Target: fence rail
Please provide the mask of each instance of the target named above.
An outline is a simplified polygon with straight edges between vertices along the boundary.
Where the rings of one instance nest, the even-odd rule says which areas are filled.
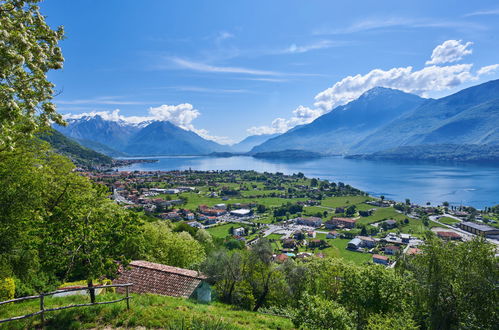
[[[130,305],[129,301],[131,298],[129,294],[129,288],[134,284],[131,283],[123,284],[105,285],[88,287],[65,289],[59,290],[38,295],[22,297],[0,302],[0,306],[5,304],[21,302],[22,301],[37,299],[40,299],[40,310],[32,313],[5,319],[0,320],[0,323],[24,319],[38,315],[42,316],[41,317],[42,327],[44,322],[44,313],[47,312],[62,310],[70,308],[89,306],[107,304],[116,303],[121,301],[126,300],[127,305],[127,309],[130,309]],[[107,288],[114,288],[117,287],[124,287],[126,291],[125,293],[125,297],[111,301],[97,302],[92,303],[76,304],[46,309],[44,303],[44,297],[62,293],[69,292],[88,290],[88,291],[93,290]]]

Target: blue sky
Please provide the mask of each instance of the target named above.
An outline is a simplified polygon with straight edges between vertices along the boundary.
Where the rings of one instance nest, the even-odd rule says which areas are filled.
[[[83,113],[101,113],[108,118],[135,122],[150,119],[169,120],[182,127],[196,131],[201,135],[225,143],[235,142],[249,135],[284,131],[298,124],[306,123],[378,85],[400,89],[428,97],[439,97],[478,83],[499,78],[499,3],[495,1],[318,1],[267,0],[237,1],[211,1],[47,0],[41,4],[42,12],[52,26],[64,25],[67,37],[61,44],[66,61],[64,69],[50,74],[49,78],[56,83],[58,94],[56,101],[60,112],[75,117]]]

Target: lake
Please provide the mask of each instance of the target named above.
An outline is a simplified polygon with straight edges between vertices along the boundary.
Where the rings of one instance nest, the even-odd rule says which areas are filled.
[[[347,159],[340,157],[328,157],[304,161],[272,160],[257,159],[250,157],[242,157],[220,158],[201,156],[161,156],[150,158],[160,160],[154,163],[140,163],[118,169],[127,171],[138,170],[152,171],[157,170],[254,170],[260,172],[281,172],[287,174],[302,172],[308,177],[319,178],[337,182],[341,181],[376,196],[384,195],[388,199],[403,201],[408,198],[413,202],[421,204],[429,202],[435,205],[447,201],[452,205],[467,205],[479,208],[499,204],[499,165],[462,164],[444,163],[425,163],[359,160]]]

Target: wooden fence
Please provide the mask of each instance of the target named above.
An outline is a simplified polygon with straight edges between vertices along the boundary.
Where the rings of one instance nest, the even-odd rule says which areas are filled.
[[[130,283],[126,284],[105,285],[99,286],[78,288],[64,289],[38,295],[18,298],[6,301],[0,302],[0,306],[5,304],[12,303],[29,300],[38,299],[40,300],[40,310],[33,313],[1,320],[0,319],[0,323],[18,320],[38,315],[40,315],[41,319],[42,326],[43,326],[46,312],[56,311],[70,308],[116,303],[121,301],[126,300],[127,305],[127,309],[130,309],[130,305],[129,301],[131,298],[129,294],[129,288],[134,284]],[[46,309],[44,305],[44,297],[62,293],[67,292],[79,291],[86,290],[94,290],[106,288],[112,288],[115,287],[125,287],[126,293],[125,297],[118,299],[110,301],[99,302],[79,304],[75,304],[61,307],[51,308]]]

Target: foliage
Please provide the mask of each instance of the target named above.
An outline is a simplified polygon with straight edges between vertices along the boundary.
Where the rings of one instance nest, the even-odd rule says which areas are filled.
[[[431,328],[447,329],[456,328],[474,328],[491,329],[493,324],[499,324],[499,314],[497,310],[499,295],[496,286],[499,279],[499,270],[497,266],[497,260],[494,256],[494,247],[486,242],[483,237],[477,237],[472,240],[461,243],[448,242],[433,238],[423,247],[423,254],[405,263],[404,269],[412,271],[415,284],[414,292],[416,296],[417,308],[416,321]]]
[[[54,103],[50,102],[54,94],[54,85],[47,80],[46,72],[62,68],[64,59],[57,42],[62,39],[64,33],[62,27],[52,30],[40,13],[36,1],[4,0],[0,3],[0,136],[0,151],[14,148],[20,140],[32,137],[32,134],[40,128],[49,126],[50,120],[60,124],[64,123],[60,114],[56,112]]]
[[[142,235],[136,239],[140,242],[138,243],[139,249],[137,258],[182,268],[193,268],[205,259],[205,252],[203,246],[197,241],[187,232],[181,232],[177,233],[172,231],[168,224],[161,222],[145,223]]]
[[[415,330],[419,329],[414,321],[409,314],[405,313],[406,314],[372,314],[369,318],[366,327],[367,330],[398,330],[402,329],[407,330]]]
[[[336,302],[331,300],[327,300],[316,296],[305,295],[303,299],[299,302],[303,307],[295,312],[292,317],[292,320],[295,325],[300,328],[311,329],[330,329],[347,330],[355,328],[354,315],[350,313],[342,306]]]
[[[35,139],[31,139],[18,144],[14,151],[4,151],[0,160],[0,184],[3,189],[0,199],[0,259],[7,269],[20,282],[18,294],[42,290],[55,286],[58,281],[75,278],[94,279],[104,275],[111,275],[116,267],[115,261],[127,261],[125,256],[139,225],[137,217],[115,204],[107,198],[108,192],[104,186],[96,185],[86,178],[73,171],[74,166],[69,160],[52,152],[45,142]]]
[[[15,290],[15,283],[14,279],[9,277],[10,278],[0,278],[0,301],[2,301],[9,300],[14,298]]]
[[[78,143],[66,137],[54,129],[49,129],[38,135],[43,140],[48,142],[56,152],[69,158],[78,166],[87,168],[96,166],[97,165],[103,165],[110,166],[113,162],[112,158],[100,153],[82,146]]]

